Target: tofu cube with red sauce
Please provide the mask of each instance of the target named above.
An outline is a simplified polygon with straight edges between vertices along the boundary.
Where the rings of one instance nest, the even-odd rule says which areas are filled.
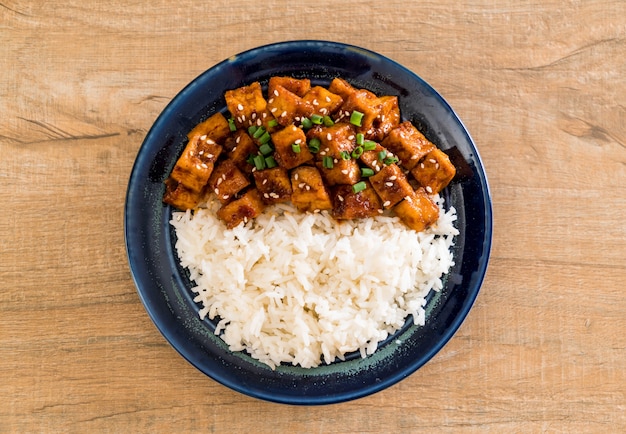
[[[268,204],[271,204],[290,201],[292,194],[292,186],[288,170],[282,167],[275,167],[267,169],[254,171],[253,175],[254,177],[256,187],[261,195],[263,201]]]
[[[399,164],[408,170],[413,169],[424,156],[436,148],[434,144],[429,141],[411,122],[405,121],[390,131],[386,138],[382,141],[382,145],[399,158]]]
[[[340,96],[344,101],[352,94],[358,90],[350,84],[344,79],[337,77],[332,80],[328,88],[328,91],[335,94]]]
[[[259,192],[256,188],[254,188],[249,190],[239,198],[225,204],[217,211],[217,215],[225,224],[227,228],[231,229],[237,226],[243,222],[245,224],[258,216],[262,213],[266,206]]]
[[[373,189],[368,181],[362,181],[366,183],[366,188],[358,192],[354,192],[353,186],[347,185],[341,185],[333,188],[332,197],[333,205],[332,216],[338,220],[351,219],[356,219],[377,216],[383,212],[383,208],[381,200]]]
[[[408,196],[394,207],[393,209],[397,216],[410,228],[418,232],[423,231],[437,221],[439,214],[439,209],[436,203],[435,204],[423,188],[418,188],[412,195]]]
[[[251,137],[243,130],[238,130],[227,138],[224,143],[224,148],[226,151],[227,158],[233,161],[241,171],[251,176],[253,166],[247,160],[250,155],[256,155],[258,152],[258,148]]]
[[[231,131],[228,121],[223,114],[218,112],[213,115],[204,121],[195,126],[187,135],[189,140],[196,136],[205,136],[217,143],[222,143],[229,135]]]
[[[253,82],[250,85],[231,90],[225,91],[225,98],[228,110],[231,114],[234,120],[235,124],[238,128],[246,128],[251,125],[255,124],[256,120],[262,113],[266,111],[267,103],[263,95],[261,86],[259,82]]]
[[[320,173],[315,167],[309,166],[301,166],[292,170],[291,175],[292,194],[291,201],[300,212],[313,212],[323,210],[332,209],[332,204],[331,199]]]
[[[411,173],[421,186],[430,194],[437,194],[447,186],[454,177],[456,173],[456,169],[446,154],[442,151],[438,149],[434,149],[423,158],[414,169],[411,170]]]
[[[210,189],[217,197],[221,203],[226,203],[233,199],[236,194],[245,188],[250,185],[250,181],[246,175],[239,169],[234,161],[227,159],[217,163],[209,180],[208,185]]]
[[[196,192],[201,192],[206,185],[210,177],[214,167],[214,163],[222,152],[222,146],[217,143],[203,134],[201,135],[197,134],[190,139],[183,152],[177,161],[170,175],[173,179],[182,184],[189,189]]]
[[[306,136],[302,129],[298,128],[293,125],[291,125],[270,135],[275,148],[274,157],[278,165],[287,169],[291,169],[313,160],[314,156],[309,150],[306,144]],[[295,149],[292,145],[296,145]]]
[[[311,84],[310,79],[297,79],[292,77],[284,76],[274,76],[269,79],[268,86],[268,95],[272,95],[274,90],[279,86],[280,86],[300,97],[304,97],[311,88]]]
[[[372,126],[370,130],[366,131],[365,138],[370,140],[379,141],[383,140],[391,130],[400,124],[400,113],[397,96],[383,96],[378,98],[379,113],[372,123]]]
[[[372,186],[382,201],[384,208],[391,208],[401,201],[404,197],[412,195],[414,190],[408,181],[406,176],[400,168],[395,164],[391,164],[384,167],[378,172],[368,178]]]
[[[287,126],[292,124],[303,117],[309,117],[314,113],[314,109],[313,105],[294,93],[279,85],[276,85],[272,92],[268,94],[268,103],[267,107],[279,124],[283,126]]]
[[[331,116],[340,108],[343,103],[343,98],[340,96],[331,92],[322,86],[316,86],[312,88],[304,95],[303,99],[311,104],[314,108],[314,112],[322,116]]]
[[[204,194],[193,191],[187,188],[182,184],[169,176],[165,181],[165,192],[163,198],[163,202],[183,211],[196,208],[201,201]]]

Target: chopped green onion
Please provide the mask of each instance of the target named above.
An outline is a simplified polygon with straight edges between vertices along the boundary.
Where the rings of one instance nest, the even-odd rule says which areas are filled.
[[[261,144],[264,144],[269,142],[271,138],[270,134],[266,131],[265,130],[264,134],[259,137],[259,139],[258,139]]]
[[[387,155],[387,151],[385,150],[381,151],[380,151],[378,155],[378,159],[382,161],[383,160],[385,159]]]
[[[301,123],[304,129],[310,129],[313,125],[312,121],[308,118],[307,117],[303,117],[301,120]]]
[[[368,141],[370,140],[363,142],[363,147],[365,151],[369,151],[374,150],[376,149],[377,143],[373,141]]]
[[[364,177],[369,177],[373,175],[374,175],[375,171],[369,168],[361,168],[361,176]]]
[[[262,170],[266,168],[266,165],[264,157],[262,155],[258,155],[254,157],[254,164],[257,170]]]
[[[254,154],[250,154],[246,160],[246,162],[250,164],[250,165],[254,165],[255,164],[254,161],[255,156]]]
[[[342,159],[345,160],[350,160],[351,157],[349,152],[347,151],[341,151],[340,154]]]
[[[266,157],[265,159],[265,163],[267,168],[272,168],[277,166],[277,162],[275,161],[274,157],[270,155],[271,156]]]
[[[301,148],[299,144],[297,144],[295,143],[291,145],[292,151],[295,153],[299,153],[301,152]]]
[[[259,147],[259,151],[265,156],[266,156],[272,153],[274,149],[272,147],[269,143],[264,143]]]
[[[364,181],[360,181],[352,186],[352,189],[354,193],[358,193],[366,189],[366,184]]]
[[[383,160],[384,164],[389,165],[394,164],[392,163],[396,163],[400,160],[396,157],[395,156],[391,157],[388,157]]]
[[[327,115],[323,117],[323,124],[327,127],[333,126],[334,125],[334,121],[328,116]]]
[[[308,143],[308,147],[309,149],[312,153],[316,153],[319,152],[321,144],[321,142],[320,140],[316,138],[312,138]]]
[[[278,121],[275,119],[270,119],[272,120],[268,121],[268,127],[272,127],[271,128],[279,126],[278,125]]]
[[[311,122],[314,124],[318,125],[322,124],[323,120],[323,117],[317,114],[313,114],[311,117]]]
[[[359,145],[363,145],[364,143],[364,135],[361,133],[357,133],[356,136],[356,144]]]
[[[363,153],[363,147],[359,146],[357,146],[352,152],[351,156],[356,159],[360,157]]]
[[[362,124],[362,119],[364,115],[364,114],[358,111],[354,110],[351,115],[350,118],[350,123],[356,126],[361,126]]]
[[[254,135],[257,130],[257,127],[255,125],[251,125],[253,126],[248,127],[248,132],[250,135]]]
[[[230,131],[233,132],[237,130],[235,123],[233,118],[229,118],[228,121]]]
[[[322,164],[323,162],[323,167],[328,169],[332,169],[334,166],[333,162],[333,158],[329,156],[325,156],[323,159]]]
[[[253,138],[257,139],[261,137],[266,131],[264,127],[263,126],[259,126],[253,134]]]

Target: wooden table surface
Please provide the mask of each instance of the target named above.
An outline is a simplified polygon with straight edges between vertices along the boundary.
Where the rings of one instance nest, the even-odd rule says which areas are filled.
[[[419,432],[626,432],[626,2],[615,0],[482,1],[478,0],[324,2],[180,1],[122,2],[5,0],[0,3],[0,200],[5,209],[0,224],[0,432]],[[179,90],[203,71],[227,57],[262,44],[295,39],[325,39],[354,44],[380,52],[419,74],[453,106],[476,141],[488,174],[494,207],[494,241],[489,269],[477,303],[455,336],[430,363],[402,382],[375,395],[347,403],[318,407],[295,407],[264,402],[233,392],[200,373],[169,346],[150,320],[136,292],[127,263],[123,232],[123,209],[128,178],[138,150],[154,119]]]

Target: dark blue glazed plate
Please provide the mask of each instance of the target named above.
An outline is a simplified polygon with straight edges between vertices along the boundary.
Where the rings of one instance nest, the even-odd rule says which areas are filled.
[[[140,297],[153,322],[171,345],[196,368],[223,385],[247,395],[269,401],[292,404],[326,404],[352,400],[383,390],[410,375],[432,358],[449,341],[469,312],[477,296],[487,268],[492,236],[492,210],[487,180],[475,145],[460,120],[443,98],[417,75],[391,60],[368,50],[339,43],[316,41],[294,41],[260,47],[229,58],[200,75],[176,96],[157,119],[139,150],[129,181],[125,207],[125,232],[127,253],[131,271]],[[242,352],[231,352],[219,337],[214,335],[214,324],[208,320],[200,320],[187,273],[179,266],[174,245],[174,233],[169,224],[172,209],[162,203],[165,180],[185,145],[187,132],[215,112],[225,110],[224,92],[258,80],[264,85],[273,75],[289,75],[301,78],[310,78],[313,84],[328,85],[333,78],[342,77],[356,87],[369,89],[377,94],[398,95],[403,120],[410,120],[432,141],[449,154],[457,169],[457,176],[444,192],[447,205],[457,209],[459,234],[454,250],[456,264],[446,278],[442,292],[431,294],[426,311],[426,326],[416,327],[410,318],[404,328],[382,344],[374,354],[366,358],[350,357],[345,361],[310,369],[282,365],[273,370]]]

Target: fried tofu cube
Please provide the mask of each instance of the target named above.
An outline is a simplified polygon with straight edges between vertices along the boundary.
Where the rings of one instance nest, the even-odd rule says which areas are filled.
[[[288,170],[282,167],[272,167],[274,168],[254,171],[253,174],[256,186],[260,193],[263,201],[268,204],[271,204],[290,201],[292,194],[292,187]]]
[[[268,108],[274,117],[280,125],[285,126],[292,124],[298,119],[311,116],[314,111],[314,106],[294,93],[279,85],[277,85],[268,96]]]
[[[187,188],[182,184],[169,176],[165,181],[165,192],[163,198],[163,202],[168,204],[180,210],[195,209],[201,201],[203,195],[201,193],[193,191]]]
[[[352,94],[358,90],[346,81],[346,80],[336,77],[338,78],[333,79],[330,84],[328,88],[329,92],[336,94],[342,97],[343,100],[346,100]]]
[[[399,164],[408,170],[413,169],[424,156],[436,148],[434,144],[429,141],[422,133],[416,129],[411,122],[406,121],[391,130],[381,144],[391,152],[397,156],[400,160]]]
[[[301,166],[294,169],[291,174],[292,195],[291,200],[294,205],[301,212],[314,212],[318,210],[332,209],[332,203],[329,195],[320,173],[315,167],[309,166]]]
[[[268,85],[268,95],[272,95],[274,90],[277,86],[281,86],[284,88],[302,98],[311,88],[310,79],[297,79],[292,77],[284,76],[274,76],[270,78]]]
[[[299,166],[313,159],[313,155],[308,148],[306,144],[306,136],[302,129],[298,128],[293,125],[291,125],[270,135],[275,148],[274,157],[277,163],[282,167],[289,169]],[[299,145],[299,152],[294,151],[292,145]]]
[[[309,140],[316,138],[320,141],[320,150],[316,155],[316,160],[322,160],[326,157],[331,157],[335,159],[340,159],[342,152],[346,152],[351,153],[356,147],[355,133],[352,125],[345,123],[337,123],[332,126],[328,127],[320,125],[315,126],[308,131],[307,136]]]
[[[326,163],[323,161],[316,162],[316,166],[322,175],[323,178],[329,186],[332,186],[342,184],[352,185],[359,181],[360,177],[360,168],[357,162],[353,159],[345,160],[341,158],[334,158],[329,156],[328,158],[332,164],[332,167],[326,167]]]
[[[186,146],[182,154],[177,161],[170,175],[173,179],[182,184],[189,189],[196,192],[201,192],[206,185],[213,170],[215,162],[222,151],[222,146],[217,143],[203,134],[193,136]]]
[[[439,209],[436,203],[433,202],[423,188],[418,188],[412,195],[408,196],[394,207],[393,209],[397,216],[410,228],[418,232],[423,231],[437,221],[439,214]]]
[[[258,190],[256,189],[250,189],[241,197],[222,206],[216,213],[219,218],[225,223],[227,228],[231,229],[242,223],[247,224],[251,219],[255,218],[263,212],[265,205]]]
[[[246,187],[250,185],[250,182],[248,178],[237,166],[234,161],[227,159],[217,163],[209,180],[208,185],[211,191],[214,192],[221,203],[226,203],[231,200],[235,195]]]
[[[402,170],[395,164],[391,164],[384,167],[377,173],[368,178],[373,188],[381,199],[383,203],[383,208],[391,208],[401,201],[404,197],[412,195],[414,191]]]
[[[217,112],[213,115],[203,122],[200,123],[193,128],[187,135],[190,140],[195,136],[205,136],[217,143],[221,143],[230,135],[230,128],[227,120],[222,113]]]
[[[227,157],[235,163],[240,170],[249,175],[252,173],[253,165],[249,164],[247,160],[250,155],[256,155],[258,152],[258,148],[251,137],[243,130],[238,130],[225,140],[224,147],[227,152]]]
[[[363,114],[361,121],[361,125],[356,130],[363,133],[368,137],[372,135],[374,122],[380,113],[380,104],[376,95],[369,91],[364,89],[359,89],[348,97],[341,106],[341,111],[352,113],[353,111],[357,111]]]
[[[355,193],[352,186],[348,185],[341,185],[334,188],[332,197],[333,203],[332,213],[333,217],[340,220],[345,219],[353,219],[377,216],[383,212],[383,207],[380,199],[368,181],[363,181],[366,185],[365,189]]]
[[[235,123],[238,128],[245,128],[251,125],[255,124],[257,117],[267,109],[267,102],[263,96],[262,89],[259,82],[253,82],[250,85],[231,90],[225,91],[225,98],[227,107],[233,118]]]
[[[359,158],[360,161],[368,167],[378,173],[385,165],[383,161],[385,157],[381,158],[381,155],[386,155],[387,153],[386,149],[378,143],[376,143],[376,147],[372,150],[366,150]]]
[[[437,194],[446,187],[456,174],[456,170],[449,158],[443,151],[436,149],[426,155],[411,172],[413,176],[418,182],[430,194]]]
[[[308,102],[313,106],[316,113],[322,116],[328,115],[329,116],[335,113],[340,108],[343,103],[343,98],[340,96],[331,92],[322,86],[316,86],[312,88],[304,95],[303,99]]]
[[[400,113],[397,96],[383,96],[378,98],[378,107],[379,112],[377,117],[373,121],[371,129],[365,133],[365,138],[372,140],[379,141],[383,140],[392,129],[399,125],[400,121]]]

